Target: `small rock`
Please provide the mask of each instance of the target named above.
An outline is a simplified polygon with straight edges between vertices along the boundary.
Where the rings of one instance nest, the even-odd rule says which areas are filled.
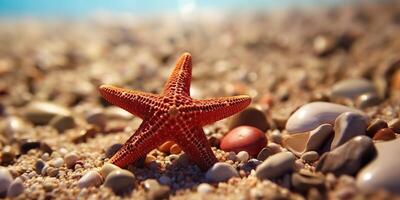
[[[86,121],[90,124],[92,124],[98,127],[102,130],[104,130],[106,126],[107,122],[107,118],[103,111],[104,110],[98,109],[93,109],[95,110],[91,110],[88,114],[87,112],[86,119]]]
[[[344,144],[336,148],[330,152],[323,154],[320,159],[316,166],[316,170],[325,173],[331,172],[338,176],[343,174],[352,175],[356,174],[360,168],[369,163],[373,159],[376,154],[376,150],[371,139],[366,136],[358,136],[353,138]]]
[[[94,170],[91,170],[87,172],[79,179],[78,183],[78,187],[81,188],[85,188],[94,186],[95,187],[101,185],[102,181],[102,177],[98,172]]]
[[[66,116],[70,116],[71,112],[66,108],[62,106],[47,102],[31,102],[26,108],[25,112],[25,116],[28,120],[37,125],[44,125],[48,124],[53,117],[61,115]]]
[[[381,102],[381,98],[375,93],[367,93],[359,96],[356,100],[356,104],[358,108],[363,109],[373,106],[377,105]]]
[[[18,117],[13,116],[11,117],[6,118],[4,127],[4,131],[6,138],[10,139],[14,138],[24,132],[26,131],[27,125],[22,119]]]
[[[37,174],[42,174],[42,171],[45,165],[46,165],[44,161],[40,159],[38,159],[35,164],[35,170]]]
[[[373,83],[365,79],[346,79],[335,84],[332,89],[331,96],[334,98],[341,97],[353,99],[363,94],[370,93],[376,93],[375,87],[374,87]]]
[[[8,165],[13,163],[16,156],[16,153],[12,146],[5,146],[0,153],[0,164],[4,166]]]
[[[39,149],[41,145],[41,142],[37,140],[31,139],[23,139],[22,141],[21,139],[20,146],[20,150],[22,154],[26,154],[29,150],[34,149]]]
[[[331,144],[331,150],[341,145],[350,139],[356,136],[360,135],[364,135],[366,134],[367,122],[364,116],[357,113],[347,112],[342,114],[336,119],[335,124],[335,135],[333,140]]]
[[[79,159],[79,156],[74,153],[70,153],[68,154],[67,154],[64,158],[67,168],[73,169],[75,165]]]
[[[227,163],[217,162],[206,172],[205,176],[208,181],[213,182],[223,182],[228,180],[233,177],[238,177],[239,175],[236,169],[231,165]]]
[[[8,197],[13,198],[18,196],[24,192],[25,188],[21,179],[20,178],[16,178],[11,184],[8,189],[7,194]]]
[[[395,133],[400,134],[400,118],[396,118],[392,120],[388,123],[389,128],[391,128]]]
[[[382,141],[392,140],[396,138],[396,134],[394,133],[392,129],[388,128],[385,128],[381,129],[374,135],[373,140],[384,140]]]
[[[258,129],[253,127],[247,126],[241,126],[232,130],[226,135],[222,138],[220,146],[222,150],[229,152],[229,151],[233,151],[237,153],[241,151],[246,151],[252,156],[256,156],[260,151],[267,143],[267,139],[264,133]]]
[[[270,127],[270,126],[267,120],[266,116],[262,110],[259,106],[253,106],[245,109],[232,117],[229,125],[229,129],[231,130],[237,127],[242,126],[249,126],[254,127],[262,131],[263,132],[267,131]]]
[[[237,153],[236,158],[237,156],[238,161],[243,162],[247,161],[248,160],[250,156],[249,155],[246,151],[239,151],[241,152]]]
[[[57,167],[55,168],[60,168],[64,163],[64,159],[60,157],[58,158],[53,159],[51,162],[50,162],[52,166]]]
[[[270,149],[272,148],[265,147],[267,148],[263,148],[259,153],[257,156],[257,159],[261,161],[263,161],[269,157],[270,156],[274,154],[276,154]]]
[[[7,194],[8,187],[9,187],[13,180],[13,178],[8,169],[4,167],[0,167],[0,197],[5,197]]]
[[[358,173],[356,181],[357,185],[362,191],[367,192],[375,192],[382,189],[396,194],[400,194],[400,170],[398,170],[400,166],[400,160],[394,157],[394,155],[400,155],[400,138],[397,139],[384,142],[375,143],[377,151],[377,157],[371,163],[366,166]]]
[[[57,115],[50,120],[49,125],[55,128],[59,133],[63,133],[66,130],[74,128],[76,125],[74,118],[70,115]]]
[[[294,189],[296,191],[303,194],[307,194],[307,193],[311,188],[315,188],[321,191],[325,189],[325,181],[323,176],[320,176],[316,174],[308,173],[307,174],[301,173],[294,173],[292,176],[291,182]]]
[[[309,163],[312,163],[316,161],[317,159],[318,161],[319,156],[317,152],[313,151],[308,151],[310,152],[304,152],[306,153],[302,154],[301,159]]]
[[[282,134],[278,131],[280,130],[274,130],[274,132],[273,130],[269,136],[269,141],[277,144],[282,144]]]
[[[170,190],[169,186],[163,185],[158,185],[157,187],[153,187],[148,190],[147,195],[147,199],[152,200],[157,200],[168,199],[170,191]]]
[[[104,186],[111,188],[115,194],[122,195],[120,194],[128,193],[132,191],[135,185],[135,180],[136,182],[135,176],[129,171],[123,169],[119,169],[111,172],[106,178],[104,184]]]
[[[314,102],[304,105],[294,112],[289,118],[286,124],[286,129],[290,134],[297,133],[301,133],[313,130],[322,124],[328,123],[333,125],[337,117],[341,114],[345,112],[351,112],[358,113],[362,115],[366,115],[362,111],[358,110],[348,107],[342,105],[324,102]]]
[[[256,177],[262,180],[267,179],[272,179],[280,177],[289,172],[292,171],[294,163],[296,158],[295,157],[292,153],[288,152],[282,152],[277,154],[276,154],[269,157],[262,163],[258,166],[257,167],[255,173]]]
[[[384,128],[388,128],[388,125],[384,120],[380,119],[374,119],[370,124],[367,129],[366,134],[370,137],[372,138],[379,130]]]
[[[122,144],[120,143],[116,143],[112,145],[108,148],[107,149],[105,155],[106,158],[111,158],[122,146]]]
[[[198,185],[197,188],[197,192],[201,194],[206,194],[211,193],[214,189],[215,188],[211,185],[207,183],[202,183]]]
[[[122,169],[117,166],[113,164],[106,162],[108,163],[105,163],[102,167],[100,171],[101,176],[105,179],[111,172],[116,170],[120,170]]]

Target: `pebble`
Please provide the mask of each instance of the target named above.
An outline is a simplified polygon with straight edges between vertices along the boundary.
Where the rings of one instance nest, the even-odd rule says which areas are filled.
[[[223,137],[221,141],[220,148],[225,151],[230,152],[228,151],[233,151],[237,153],[241,151],[247,151],[251,156],[255,156],[259,153],[262,148],[266,146],[267,142],[267,138],[266,138],[265,134],[258,129],[253,127],[247,126],[241,126],[232,130]]]
[[[70,153],[68,154],[67,154],[64,158],[67,168],[73,169],[75,165],[79,159],[79,156],[75,154],[77,153]]]
[[[55,177],[59,175],[60,170],[57,168],[56,168],[49,166],[46,171],[47,175],[49,175],[51,177]]]
[[[106,152],[105,153],[105,157],[107,158],[111,158],[122,146],[122,144],[120,143],[116,143],[107,148]]]
[[[347,79],[341,81],[337,83],[332,87],[331,96],[334,98],[341,97],[353,99],[363,94],[370,93],[376,93],[375,87],[374,87],[373,83],[365,79]]]
[[[240,151],[236,156],[238,161],[243,162],[247,161],[248,160],[250,156],[249,155],[246,151]]]
[[[400,118],[396,118],[390,121],[389,121],[388,125],[390,129],[391,128],[395,133],[400,134]]]
[[[400,138],[384,142],[374,143],[378,153],[376,158],[359,172],[356,179],[357,186],[363,191],[368,192],[374,192],[381,189],[400,195],[400,160],[394,157],[394,155],[400,155]]]
[[[49,125],[56,129],[59,133],[62,133],[67,130],[70,129],[74,128],[76,125],[74,118],[70,115],[57,115],[50,120]]]
[[[169,186],[164,185],[160,185],[157,187],[150,188],[148,192],[147,193],[147,199],[152,200],[157,200],[168,199],[170,191],[170,190]]]
[[[309,151],[304,153],[303,153],[301,157],[301,159],[309,163],[312,163],[318,160],[319,156],[319,154],[317,152],[313,151]]]
[[[231,165],[227,163],[220,162],[216,162],[206,173],[205,176],[206,180],[210,181],[211,182],[223,182],[228,180],[233,177],[238,177],[239,175],[237,170]]]
[[[23,119],[22,119],[18,117],[12,116],[5,119],[4,132],[7,139],[9,139],[14,138],[22,133],[26,130],[27,126]]]
[[[24,139],[20,141],[20,150],[22,154],[26,154],[29,150],[34,149],[39,149],[41,145],[41,142],[37,140],[33,139]]]
[[[296,159],[294,155],[292,153],[288,152],[280,152],[280,153],[273,155],[269,157],[259,165],[257,167],[255,173],[256,177],[262,180],[267,179],[272,179],[280,177],[289,172],[293,170],[293,166]]]
[[[8,169],[4,167],[0,167],[0,197],[5,197],[7,194],[8,187],[9,187],[13,180],[13,178]]]
[[[17,197],[18,196],[24,192],[25,188],[21,179],[20,178],[16,178],[10,185],[7,192],[7,196],[11,198]]]
[[[296,191],[303,194],[307,194],[307,193],[311,188],[315,188],[321,191],[325,189],[325,183],[324,176],[315,174],[310,172],[311,173],[294,173],[291,178],[291,182],[294,189]]]
[[[107,118],[102,109],[94,109],[90,111],[86,114],[86,121],[90,124],[92,124],[98,127],[102,130],[104,130],[106,126],[107,122]]]
[[[50,154],[54,151],[53,150],[47,143],[43,142],[42,141],[39,148],[42,152]]]
[[[160,184],[166,185],[170,185],[171,184],[171,180],[168,176],[164,175],[162,175],[158,180]]]
[[[362,115],[366,115],[361,111],[356,109],[341,105],[332,103],[322,102],[313,102],[302,106],[291,115],[288,120],[286,124],[286,129],[290,134],[297,133],[301,133],[313,130],[322,124],[328,123],[333,125],[337,117],[341,114],[345,112],[350,112],[359,113]]]
[[[374,135],[373,140],[380,140],[385,141],[392,140],[396,138],[396,134],[394,133],[392,129],[388,128],[385,128],[381,129]]]
[[[111,188],[115,194],[121,194],[128,193],[132,191],[135,185],[136,179],[134,175],[129,171],[122,169],[118,169],[113,171],[106,177],[104,184],[104,186]]]
[[[85,188],[94,186],[95,187],[101,185],[102,181],[102,177],[98,172],[94,170],[91,170],[87,172],[79,179],[78,183],[78,187],[81,188]]]
[[[13,147],[9,146],[4,146],[0,153],[0,164],[4,166],[6,166],[13,163],[16,156],[16,153]]]
[[[42,174],[42,171],[45,165],[46,165],[44,161],[40,159],[38,159],[35,164],[35,170],[37,174]]]
[[[356,113],[349,112],[345,112],[339,116],[338,117],[335,122],[335,133],[334,138],[331,144],[331,150],[341,145],[352,138],[359,135],[365,135],[366,133],[367,126],[367,122],[364,116],[360,114]]]
[[[157,180],[153,179],[145,179],[147,180],[143,181],[143,185],[145,190],[148,191],[156,187],[160,187],[160,185]]]
[[[388,128],[388,125],[384,120],[380,119],[374,119],[370,124],[367,129],[366,131],[366,135],[367,135],[372,138],[376,133],[377,132],[381,129],[386,128]]]
[[[102,167],[100,171],[101,176],[105,179],[110,173],[116,170],[121,170],[121,168],[113,164],[106,162],[108,163],[105,163]]]
[[[51,162],[51,165],[57,168],[60,168],[64,163],[64,159],[60,157],[58,158],[56,158],[52,160],[51,160],[50,164]]]
[[[24,114],[27,119],[36,125],[45,125],[49,123],[55,116],[63,115],[64,116],[70,116],[71,112],[66,108],[62,106],[48,102],[32,102],[27,106]]]
[[[270,156],[274,154],[275,154],[271,148],[265,147],[267,148],[263,148],[259,153],[257,156],[257,159],[261,161],[263,161],[269,157]]]
[[[333,126],[330,124],[322,124],[315,129],[309,132],[292,134],[289,135],[283,139],[283,143],[284,147],[285,147],[296,155],[300,156],[303,153],[309,151],[317,151],[321,149],[328,139],[332,137],[333,133]]]
[[[197,188],[197,192],[201,194],[207,194],[211,193],[214,189],[215,188],[211,185],[207,183],[202,183],[198,185]]]
[[[273,131],[269,134],[269,138],[268,136],[270,142],[276,143],[278,144],[282,144],[282,135],[279,130],[275,130]]]
[[[356,106],[361,109],[364,109],[369,107],[378,105],[381,101],[381,98],[377,95],[379,94],[373,93],[365,93],[367,94],[363,94],[357,97],[356,102]]]
[[[229,129],[231,130],[237,127],[242,126],[249,126],[254,127],[262,131],[263,132],[267,131],[270,127],[269,122],[268,124],[267,118],[265,114],[260,107],[261,106],[255,106],[247,107],[247,108],[232,117],[229,123]]]
[[[372,141],[373,140],[366,136],[358,136],[351,139],[347,142],[331,151],[322,155],[318,163],[317,162],[316,170],[324,173],[328,173],[330,172],[338,176],[343,174],[352,175],[356,174],[360,168],[361,168],[373,159],[376,154],[376,150]]]

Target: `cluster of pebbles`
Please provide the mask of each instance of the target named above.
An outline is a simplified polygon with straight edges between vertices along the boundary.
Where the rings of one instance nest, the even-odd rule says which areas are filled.
[[[400,4],[385,2],[388,4],[350,5],[310,12],[298,10],[282,13],[237,14],[223,18],[219,15],[201,16],[196,20],[161,17],[150,19],[106,20],[102,17],[80,22],[0,21],[0,198],[39,199],[286,199],[390,199],[400,195],[400,160],[396,158],[400,151]],[[127,88],[159,93],[178,55],[184,51],[190,51],[194,59],[193,77],[191,92],[193,98],[201,98],[247,94],[253,98],[252,105],[233,117],[204,127],[208,139],[219,162],[206,171],[201,171],[174,142],[168,141],[139,161],[123,169],[107,162],[139,125],[141,120],[103,100],[96,90],[100,84],[112,84]]]

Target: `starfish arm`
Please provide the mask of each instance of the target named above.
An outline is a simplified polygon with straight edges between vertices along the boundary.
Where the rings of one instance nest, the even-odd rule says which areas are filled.
[[[194,127],[196,128],[188,129],[182,128],[184,136],[180,136],[178,135],[175,142],[177,143],[188,156],[191,160],[195,162],[201,169],[206,170],[210,168],[213,164],[217,162],[217,159],[214,154],[208,141],[202,128],[200,127]]]
[[[154,116],[153,119],[141,124],[139,128],[135,132],[119,150],[114,155],[110,160],[111,163],[116,165],[120,167],[123,167],[138,160],[144,156],[152,150],[156,148],[164,142],[166,138],[163,137],[163,130],[165,123],[163,119],[158,119]]]
[[[196,112],[195,117],[199,123],[196,125],[203,126],[212,123],[230,116],[235,114],[239,112],[248,106],[251,102],[251,98],[246,95],[239,95],[241,96],[225,97],[217,98],[213,99],[199,100],[193,100],[194,108],[188,108],[196,111],[193,112]]]
[[[136,116],[137,116],[143,119],[150,113],[153,107],[158,105],[157,100],[160,97],[154,94],[125,89],[109,85],[101,85],[99,89],[101,95],[110,103],[120,107]]]
[[[180,57],[174,69],[170,75],[168,80],[164,87],[164,94],[182,94],[189,96],[190,94],[190,86],[192,70],[192,58],[190,54],[189,53],[185,53],[180,56]]]

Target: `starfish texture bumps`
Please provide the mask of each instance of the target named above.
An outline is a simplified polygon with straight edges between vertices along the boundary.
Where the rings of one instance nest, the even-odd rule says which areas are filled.
[[[212,166],[217,160],[205,135],[202,126],[212,123],[232,115],[240,111],[249,105],[251,101],[250,97],[245,95],[217,98],[202,100],[195,100],[190,97],[190,88],[192,68],[192,59],[190,53],[184,53],[179,59],[165,86],[163,92],[159,95],[132,90],[124,89],[109,85],[104,85],[100,86],[99,90],[101,94],[107,101],[124,109],[136,116],[142,118],[143,122],[135,132],[110,160],[111,163],[123,167],[144,157],[149,152],[166,141],[171,140],[177,143],[189,157],[193,161],[201,168],[205,170]]]

